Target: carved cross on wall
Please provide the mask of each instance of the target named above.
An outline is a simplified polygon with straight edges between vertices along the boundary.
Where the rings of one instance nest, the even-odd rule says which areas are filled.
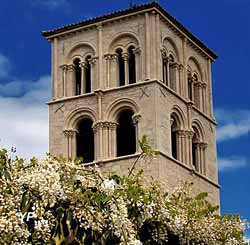
[[[144,96],[149,97],[150,97],[150,92],[148,91],[148,87],[142,87],[144,88],[140,88],[141,92],[142,92],[140,98],[141,100]]]
[[[55,111],[56,114],[58,111],[62,111],[63,112],[62,108],[64,107],[64,103],[61,104],[60,103]]]

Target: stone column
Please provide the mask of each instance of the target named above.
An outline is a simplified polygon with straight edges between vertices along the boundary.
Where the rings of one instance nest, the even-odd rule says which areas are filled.
[[[145,53],[145,57],[146,55],[145,59],[146,71],[146,75],[145,79],[149,79],[151,77],[150,74],[150,52],[151,48],[150,37],[151,33],[150,31],[151,27],[150,29],[149,13],[147,11],[145,14],[145,42],[146,40],[145,45],[146,46]]]
[[[123,53],[122,56],[123,60],[124,58],[125,72],[125,85],[129,85],[129,54],[127,53]]]
[[[116,134],[117,130],[117,125],[119,125],[115,122],[110,122],[109,127],[110,143],[109,141],[110,157],[112,157],[113,158],[117,156],[117,132]]]
[[[172,66],[174,70],[174,81],[172,82],[174,85],[174,90],[178,93],[180,93],[180,89],[179,82],[180,78],[179,80],[179,67],[178,63],[174,63]]]
[[[103,143],[102,141],[103,147],[103,159],[107,159],[109,156],[109,134],[108,136],[109,130],[109,124],[108,122],[104,122],[103,125]]]
[[[206,83],[202,83],[202,90],[203,106],[203,111],[206,115],[208,112],[208,105],[209,105],[207,93],[207,85]]]
[[[208,112],[211,117],[213,117],[213,103],[212,86],[212,80],[211,63],[212,62],[208,57],[207,62],[208,78],[207,85],[208,83],[208,93],[207,91],[208,97],[208,102],[209,102],[207,106],[208,106]]]
[[[67,79],[67,72],[68,68],[66,64],[63,65],[59,67],[62,69],[62,84],[61,93],[61,97],[64,97],[62,98],[66,97],[66,93]]]
[[[184,138],[184,134],[183,130],[178,130],[177,133],[177,160],[179,160],[179,161],[184,163],[184,144],[183,140]]]
[[[142,69],[141,64],[141,49],[139,48],[137,48],[133,50],[134,54],[135,54],[136,68],[135,67],[136,71],[136,82],[140,81],[141,79],[141,73]]]
[[[196,142],[195,144],[195,148],[196,162],[196,167],[195,165],[197,172],[201,173],[202,166],[201,155],[201,151],[200,142]]]
[[[112,54],[111,58],[110,73],[111,73],[110,76],[110,82],[111,86],[109,87],[115,87],[119,86],[119,68],[118,55],[116,54]]]
[[[193,132],[191,131],[187,131],[185,132],[186,140],[186,161],[187,165],[191,167],[193,166],[192,151],[192,146]]]
[[[53,100],[57,99],[58,95],[58,90],[57,92],[58,86],[58,39],[56,36],[52,41],[52,98]]]
[[[202,81],[201,83],[200,81],[196,83],[196,85],[198,88],[198,99],[197,106],[202,112],[203,110],[203,96]]]
[[[63,131],[65,138],[65,146],[66,158],[69,159],[75,159],[76,157],[76,135],[78,132],[79,131],[72,129],[68,129],[70,130],[65,130]]]
[[[166,85],[170,87],[170,85],[172,81],[170,81],[170,68],[171,62],[170,64],[170,59],[168,56],[166,59],[166,74],[167,80],[166,81]]]
[[[183,77],[184,83],[183,81],[184,88],[183,86],[184,90],[184,97],[187,98],[188,98],[188,79],[187,62],[187,38],[185,37],[183,37],[182,44],[182,56],[184,69],[183,70]]]
[[[92,92],[97,89],[98,89],[97,75],[97,71],[96,66],[97,60],[98,58],[96,57],[94,57],[90,59],[89,62],[91,69],[91,92]]]
[[[165,49],[163,47],[161,50],[162,64],[163,62],[162,67],[162,79],[163,83],[167,84],[167,69],[166,71],[167,67],[167,59],[166,61],[167,57],[167,54]]]
[[[86,62],[84,62],[80,63],[80,65],[82,74],[80,75],[82,75],[81,78],[81,94],[85,94],[86,92],[86,69],[87,65]]]
[[[184,70],[184,67],[181,63],[179,66],[179,85],[180,95],[184,97],[185,97],[185,91],[184,86],[185,88],[184,83],[184,72],[183,74]]]
[[[105,88],[113,87],[109,85],[111,85],[111,84],[110,80],[112,79],[110,66],[112,65],[111,60],[112,62],[112,56],[111,54],[108,54],[104,55],[104,57],[106,61],[106,81]]]
[[[99,88],[100,89],[104,87],[104,83],[103,66],[102,62],[103,54],[103,29],[101,24],[100,23],[97,27],[98,33],[98,54],[99,58],[98,67],[98,76],[96,76],[95,84],[96,84],[95,88]]]
[[[94,123],[92,127],[94,132],[95,146],[95,160],[100,161],[103,159],[103,122],[101,121],[96,121],[98,122]]]
[[[152,50],[151,54],[152,60],[151,58],[150,64],[154,64],[153,65],[151,73],[151,77],[153,78],[156,78],[157,68],[157,62],[156,41],[156,11],[153,10],[151,16],[151,45],[152,45],[150,50]]]
[[[208,146],[208,144],[206,143],[202,143],[200,144],[201,154],[201,172],[203,175],[207,175],[207,171],[206,160],[206,150]]]
[[[70,65],[68,66],[67,79],[67,92],[66,96],[74,96],[76,92],[76,88],[75,75],[75,67],[74,65]]]
[[[140,151],[139,141],[140,137],[139,126],[139,124],[141,117],[139,114],[134,114],[132,118],[134,126],[135,126],[136,136],[136,152],[139,153]]]

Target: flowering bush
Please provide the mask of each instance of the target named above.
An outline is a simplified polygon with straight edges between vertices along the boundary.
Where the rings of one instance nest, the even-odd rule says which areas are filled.
[[[6,150],[0,150],[0,244],[111,244],[125,244],[129,245],[150,244],[176,244],[233,245],[243,244],[242,223],[238,216],[220,216],[216,213],[218,208],[213,206],[206,200],[208,194],[202,193],[193,197],[192,184],[185,184],[183,188],[178,189],[171,195],[164,193],[159,184],[153,181],[144,186],[145,180],[141,171],[134,175],[133,171],[135,166],[132,166],[128,176],[119,176],[115,174],[103,175],[98,167],[87,167],[77,162],[49,157],[40,161],[33,159],[27,164],[21,159],[9,160]],[[145,143],[141,142],[142,156],[156,154]]]

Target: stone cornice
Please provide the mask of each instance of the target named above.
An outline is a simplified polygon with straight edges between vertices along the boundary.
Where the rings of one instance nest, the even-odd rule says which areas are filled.
[[[148,4],[140,5],[120,11],[98,17],[88,20],[80,22],[66,26],[56,29],[42,32],[42,35],[48,39],[51,39],[55,37],[60,36],[74,32],[80,31],[87,28],[99,28],[99,26],[105,24],[103,23],[111,22],[117,19],[132,17],[144,12],[149,12],[155,14],[160,14],[163,19],[167,21],[176,32],[180,35],[188,39],[189,42],[197,47],[197,48],[202,54],[206,54],[210,59],[215,60],[218,56],[212,51],[201,41],[196,37],[189,31],[178,21],[157,3],[155,1]]]

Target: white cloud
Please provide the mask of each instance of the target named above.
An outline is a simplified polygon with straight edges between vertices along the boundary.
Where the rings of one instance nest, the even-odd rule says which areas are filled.
[[[0,53],[0,79],[3,78],[7,77],[9,73],[10,67],[10,63],[7,57]]]
[[[234,169],[246,167],[248,164],[248,160],[246,158],[237,156],[231,156],[233,157],[223,158],[219,158],[218,161],[219,171],[223,171],[234,170]]]
[[[215,114],[219,124],[217,131],[217,141],[219,142],[237,138],[250,133],[250,111],[244,110],[233,111],[221,110],[216,110]]]
[[[48,150],[48,109],[45,103],[49,99],[50,83],[50,76],[44,76],[36,81],[24,81],[26,82],[19,81],[11,82],[1,87],[2,88],[6,88],[19,90],[23,83],[25,88],[24,95],[20,97],[2,97],[0,91],[0,147],[5,147],[9,149],[14,145],[17,149],[17,154],[22,157],[29,158],[33,156],[39,157],[43,157]]]
[[[47,7],[50,9],[54,9],[58,7],[66,5],[68,3],[67,0],[31,0],[34,5],[38,5],[42,6]]]
[[[244,241],[250,243],[250,237],[244,237]]]

